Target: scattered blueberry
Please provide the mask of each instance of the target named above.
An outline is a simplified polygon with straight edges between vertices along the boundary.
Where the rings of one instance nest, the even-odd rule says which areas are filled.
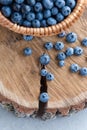
[[[49,98],[48,93],[44,92],[45,93],[41,93],[40,96],[39,100],[44,103],[48,102]]]
[[[57,56],[57,59],[60,60],[65,60],[66,58],[66,56],[64,52],[60,52]]]
[[[67,57],[70,56],[72,56],[74,53],[74,49],[70,47],[68,48],[67,48],[65,53]]]
[[[74,53],[77,57],[78,56],[83,54],[83,49],[80,47],[78,46],[74,48]]]
[[[48,42],[45,44],[45,48],[48,50],[50,50],[54,47],[53,46],[52,42]]]
[[[77,64],[72,64],[70,67],[70,71],[74,73],[78,72],[80,69],[79,65]]]
[[[59,38],[62,38],[66,36],[66,32],[64,31],[59,34],[58,35]]]
[[[64,43],[62,42],[57,42],[54,46],[56,50],[62,50],[64,47]]]
[[[43,76],[46,76],[48,72],[47,71],[46,69],[41,69],[40,73],[42,77]]]
[[[76,42],[77,38],[77,34],[73,32],[70,33],[66,35],[66,40],[68,43],[72,43]]]
[[[40,57],[40,62],[42,65],[46,65],[49,64],[50,60],[50,56],[47,54],[42,54]]]
[[[54,80],[54,75],[51,73],[47,73],[46,78],[49,82],[50,81]]]
[[[87,37],[83,39],[81,43],[82,43],[83,46],[87,47]]]
[[[58,65],[61,67],[65,66],[65,62],[66,61],[62,60],[60,61],[59,61]]]
[[[33,36],[29,35],[23,35],[23,39],[26,41],[31,41],[33,38]]]
[[[87,76],[87,68],[85,67],[84,67],[80,69],[80,75],[85,76]]]
[[[25,56],[30,56],[32,53],[32,49],[27,47],[27,48],[24,49],[23,52]]]

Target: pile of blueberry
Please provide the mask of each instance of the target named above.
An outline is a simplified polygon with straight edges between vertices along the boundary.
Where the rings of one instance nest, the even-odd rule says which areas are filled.
[[[12,21],[12,22],[22,26],[29,27],[37,28],[42,27],[46,27],[54,25],[61,22],[62,21],[72,12],[76,5],[77,1],[78,0],[0,0],[0,9],[3,15]]]

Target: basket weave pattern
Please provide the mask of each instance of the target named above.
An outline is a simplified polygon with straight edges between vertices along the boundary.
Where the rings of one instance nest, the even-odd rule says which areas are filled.
[[[13,23],[3,16],[1,12],[0,13],[0,25],[1,25],[17,33],[19,33],[25,35],[31,35],[40,37],[43,36],[50,36],[55,35],[59,33],[64,30],[65,30],[71,26],[80,16],[84,10],[85,6],[85,0],[77,0],[77,4],[75,8],[71,14],[64,20],[62,22],[57,24],[53,26],[42,28],[31,28],[23,27]]]

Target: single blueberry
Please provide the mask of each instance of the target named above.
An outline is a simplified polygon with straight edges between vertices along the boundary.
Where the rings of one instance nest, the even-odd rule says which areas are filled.
[[[14,23],[19,24],[21,24],[23,19],[22,16],[23,15],[17,12],[13,12],[15,13],[12,13],[11,17],[11,21]]]
[[[59,34],[58,35],[59,38],[62,38],[66,36],[66,32],[64,31]]]
[[[74,48],[74,53],[77,57],[78,56],[83,54],[83,49],[80,47],[78,46]]]
[[[26,41],[31,41],[33,38],[33,36],[29,35],[23,35],[23,39]]]
[[[46,69],[41,69],[40,74],[42,76],[46,76],[48,72],[47,71]]]
[[[85,67],[84,67],[80,69],[80,75],[85,76],[87,76],[87,68]]]
[[[87,47],[87,37],[83,39],[81,43],[82,43],[83,46]]]
[[[54,2],[51,0],[42,0],[43,6],[47,9],[52,9],[53,5],[54,7]]]
[[[77,64],[72,64],[70,67],[70,71],[74,73],[78,72],[80,69],[79,65]]]
[[[64,52],[60,52],[57,56],[57,59],[60,60],[65,60],[66,58],[66,56]]]
[[[65,6],[65,0],[56,0],[55,3],[55,5],[59,8],[63,8],[61,7]]]
[[[68,47],[65,52],[66,56],[68,57],[73,55],[74,53],[74,49],[70,47]]]
[[[65,62],[66,61],[62,60],[60,61],[59,61],[58,65],[60,66],[58,67],[62,67],[65,66]]]
[[[56,19],[55,19],[51,17],[50,16],[47,20],[47,24],[50,25],[55,25],[57,23]]]
[[[62,9],[62,13],[64,16],[68,16],[71,12],[71,8],[68,6],[64,6]]]
[[[62,42],[57,42],[54,46],[56,50],[62,50],[64,47],[64,43]]]
[[[50,60],[50,56],[47,54],[43,54],[39,57],[41,58],[39,59],[41,64],[44,65],[45,65],[49,64]]]
[[[10,16],[12,12],[11,8],[8,6],[3,6],[1,9],[2,14],[6,17],[10,17]]]
[[[51,50],[53,47],[53,43],[52,42],[48,42],[44,45],[47,50]]]
[[[76,0],[66,0],[66,5],[70,7],[72,10],[76,5]]]
[[[49,82],[50,81],[54,80],[54,75],[51,73],[47,73],[46,78]]]
[[[58,22],[60,22],[64,20],[64,15],[63,14],[59,12],[56,16],[57,23]]]
[[[66,40],[68,43],[72,43],[76,42],[77,38],[77,34],[73,32],[69,33],[66,35]]]
[[[44,103],[48,102],[49,98],[48,93],[44,92],[45,93],[41,93],[40,96],[39,100]]]
[[[24,49],[23,52],[25,56],[30,56],[32,53],[32,49],[27,47],[27,48]]]

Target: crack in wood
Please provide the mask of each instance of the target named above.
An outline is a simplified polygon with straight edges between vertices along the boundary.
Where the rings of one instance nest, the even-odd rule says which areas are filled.
[[[41,76],[40,83],[41,87],[40,88],[40,94],[44,92],[47,92],[47,87],[48,89],[47,83],[46,76]],[[38,116],[41,116],[46,112],[47,104],[48,103],[44,103],[39,100],[39,105],[38,112]],[[41,66],[41,69],[45,69],[45,66]]]

